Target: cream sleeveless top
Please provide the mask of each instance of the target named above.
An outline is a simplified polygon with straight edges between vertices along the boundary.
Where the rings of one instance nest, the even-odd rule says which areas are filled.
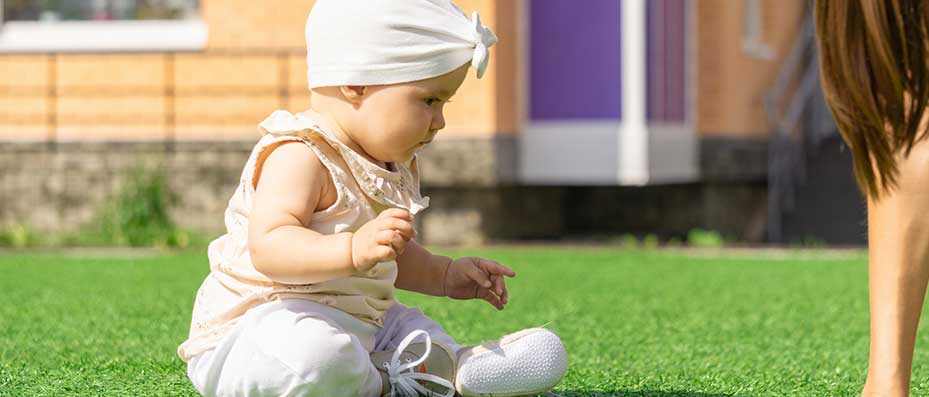
[[[337,200],[333,205],[312,215],[308,228],[323,234],[353,232],[388,208],[403,208],[414,214],[428,207],[429,198],[420,196],[419,177],[415,157],[407,164],[392,163],[394,170],[387,170],[361,156],[323,129],[307,115],[277,110],[259,125],[263,136],[254,147],[241,175],[240,182],[225,211],[226,234],[209,243],[208,254],[211,272],[199,288],[193,310],[189,339],[179,346],[178,354],[185,362],[197,354],[215,347],[221,339],[249,309],[270,301],[287,298],[307,299],[339,309],[363,321],[382,326],[384,313],[394,304],[394,285],[397,275],[396,261],[381,262],[367,272],[314,284],[292,285],[272,281],[253,267],[248,250],[248,227],[255,191],[255,177],[273,148],[286,141],[299,141],[309,146],[329,171],[337,192]]]

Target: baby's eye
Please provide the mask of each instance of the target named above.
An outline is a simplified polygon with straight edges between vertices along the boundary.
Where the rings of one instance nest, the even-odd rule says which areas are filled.
[[[440,102],[449,103],[453,102],[449,99],[444,101],[437,97],[432,97],[424,100],[428,106],[431,106],[436,103],[442,103]]]

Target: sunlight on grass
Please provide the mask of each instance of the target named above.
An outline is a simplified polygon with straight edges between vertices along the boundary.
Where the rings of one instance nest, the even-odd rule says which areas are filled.
[[[854,395],[864,378],[868,346],[866,257],[862,255],[820,255],[811,250],[797,255],[762,255],[744,251],[733,255],[681,252],[535,247],[451,251],[446,254],[488,256],[514,268],[519,276],[509,281],[511,302],[501,313],[481,301],[455,301],[400,292],[399,300],[420,307],[463,343],[475,343],[520,329],[545,324],[563,337],[569,353],[569,373],[556,391],[561,395],[698,396],[827,396]],[[167,253],[120,257],[6,252],[0,254],[0,355],[0,396],[125,395],[141,396],[196,395],[186,379],[185,366],[175,355],[176,346],[186,338],[194,295],[208,268],[204,253]],[[919,381],[929,372],[929,352],[917,348],[913,395],[929,395],[929,385]],[[929,345],[923,332],[918,345]]]

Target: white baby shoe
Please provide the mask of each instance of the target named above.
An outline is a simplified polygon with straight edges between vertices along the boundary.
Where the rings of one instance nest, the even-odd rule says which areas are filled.
[[[548,391],[560,382],[567,369],[567,355],[564,345],[558,336],[549,330],[538,328],[531,328],[508,335],[498,340],[464,348],[458,352],[458,364],[455,388],[464,397],[490,396],[501,397],[532,395]]]
[[[417,397],[421,396],[440,397],[452,397],[456,394],[453,384],[457,363],[457,357],[451,347],[441,343],[432,341],[428,333],[422,330],[414,330],[403,339],[396,350],[375,352],[370,355],[372,362],[381,373],[382,381],[382,396],[391,397]],[[413,342],[420,337],[425,341]]]

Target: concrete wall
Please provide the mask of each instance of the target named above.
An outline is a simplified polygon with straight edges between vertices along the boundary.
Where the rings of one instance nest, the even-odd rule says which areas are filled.
[[[715,144],[716,151],[701,161],[708,179],[703,183],[667,186],[633,187],[602,186],[598,187],[528,186],[515,184],[512,172],[516,140],[512,137],[502,136],[490,138],[450,138],[435,142],[422,152],[423,193],[431,197],[432,206],[417,218],[421,241],[432,244],[469,244],[501,240],[609,237],[624,233],[657,233],[664,238],[683,237],[692,228],[710,228],[740,240],[762,242],[766,211],[763,169],[765,144]],[[172,145],[152,142],[84,142],[55,143],[0,143],[0,230],[17,223],[50,233],[73,231],[91,219],[95,209],[117,190],[128,169],[139,162],[166,169],[170,186],[181,198],[172,216],[180,225],[216,236],[224,232],[223,211],[235,188],[252,142],[178,142]],[[723,170],[742,169],[737,174]]]
[[[18,224],[49,233],[73,231],[92,219],[95,210],[117,191],[128,170],[138,164],[164,168],[169,187],[181,197],[171,217],[182,226],[216,236],[224,231],[223,212],[238,183],[242,168],[252,148],[252,142],[178,142],[172,145],[158,142],[102,142],[83,141],[52,144],[29,142],[0,142],[0,230]],[[512,175],[500,174],[499,170],[511,169],[514,146],[511,138],[499,140],[460,138],[436,142],[422,156],[424,194],[433,196],[433,207],[418,219],[424,241],[445,243],[473,243],[500,236],[519,237],[527,230],[542,230],[532,222],[513,222],[513,213],[506,208],[529,208],[506,186]],[[556,234],[557,230],[549,230],[548,235]],[[545,203],[544,196],[535,200]]]

